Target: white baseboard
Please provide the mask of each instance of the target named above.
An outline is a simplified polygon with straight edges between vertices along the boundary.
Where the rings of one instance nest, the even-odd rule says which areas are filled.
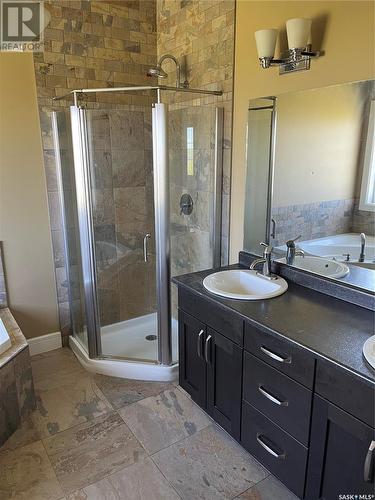
[[[54,350],[62,347],[61,331],[52,333],[33,338],[27,339],[29,346],[30,351],[30,355],[32,356]]]

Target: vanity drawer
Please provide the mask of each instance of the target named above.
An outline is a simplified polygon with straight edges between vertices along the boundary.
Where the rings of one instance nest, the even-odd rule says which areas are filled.
[[[242,427],[241,442],[244,447],[271,472],[276,476],[292,491],[301,498],[303,497],[305,481],[308,450],[296,440],[290,436],[257,410],[243,400],[242,417]]]
[[[309,438],[310,416],[312,400],[312,392],[293,380],[268,365],[249,353],[245,352],[244,359],[243,398],[253,406],[302,443],[307,447]]]
[[[243,321],[237,314],[233,313],[229,310],[223,309],[216,304],[212,304],[210,300],[200,296],[196,293],[192,293],[179,287],[178,300],[179,308],[193,316],[232,341],[241,346],[243,346]]]
[[[299,348],[290,342],[278,338],[270,333],[262,331],[249,323],[245,323],[244,345],[246,350],[280,371],[309,388],[312,389],[314,378],[315,358],[305,350]]]
[[[372,383],[330,362],[318,359],[315,389],[316,393],[333,403],[375,429],[375,383]]]

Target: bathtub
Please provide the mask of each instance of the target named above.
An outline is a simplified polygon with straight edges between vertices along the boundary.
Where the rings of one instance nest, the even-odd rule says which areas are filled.
[[[348,263],[359,265],[365,267],[373,268],[375,259],[375,238],[372,236],[366,236],[365,259],[364,263],[359,263],[358,261],[360,253],[361,242],[359,233],[346,233],[317,239],[298,242],[298,247],[304,251],[308,255],[312,255],[335,259],[339,261],[347,261],[347,253],[350,257]]]
[[[0,355],[6,351],[11,347],[11,340],[3,322],[1,318],[0,319]]]

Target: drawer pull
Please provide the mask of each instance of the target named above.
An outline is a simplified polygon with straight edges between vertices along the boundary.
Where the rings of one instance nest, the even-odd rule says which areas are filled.
[[[364,466],[364,481],[367,482],[371,483],[373,480],[373,459],[375,448],[375,441],[373,440],[372,440],[366,455]]]
[[[212,336],[210,335],[208,335],[205,342],[205,359],[207,364],[211,364],[211,350]]]
[[[291,362],[291,357],[284,358],[275,353],[268,349],[263,346],[260,347],[260,348],[262,352],[272,359],[277,361],[281,363],[285,363],[290,364]]]
[[[264,396],[272,402],[277,405],[282,406],[288,406],[288,401],[282,401],[277,398],[271,394],[266,390],[264,389],[265,388],[261,385],[258,386],[258,391]]]
[[[263,436],[259,433],[257,433],[256,438],[257,442],[270,454],[274,457],[277,458],[281,459],[285,459],[285,453],[279,454],[276,452],[269,446],[264,442],[262,438]]]
[[[203,359],[202,348],[202,337],[204,333],[204,332],[203,328],[198,334],[197,341],[197,349],[198,357],[199,357]]]

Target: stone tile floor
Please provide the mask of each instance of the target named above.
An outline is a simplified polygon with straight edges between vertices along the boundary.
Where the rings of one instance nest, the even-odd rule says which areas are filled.
[[[237,498],[244,500],[296,500],[295,496],[290,492],[207,416],[177,384],[125,380],[91,374],[85,371],[67,347],[31,358],[39,407],[0,449],[0,500],[16,499],[31,500],[179,500],[216,500]]]

